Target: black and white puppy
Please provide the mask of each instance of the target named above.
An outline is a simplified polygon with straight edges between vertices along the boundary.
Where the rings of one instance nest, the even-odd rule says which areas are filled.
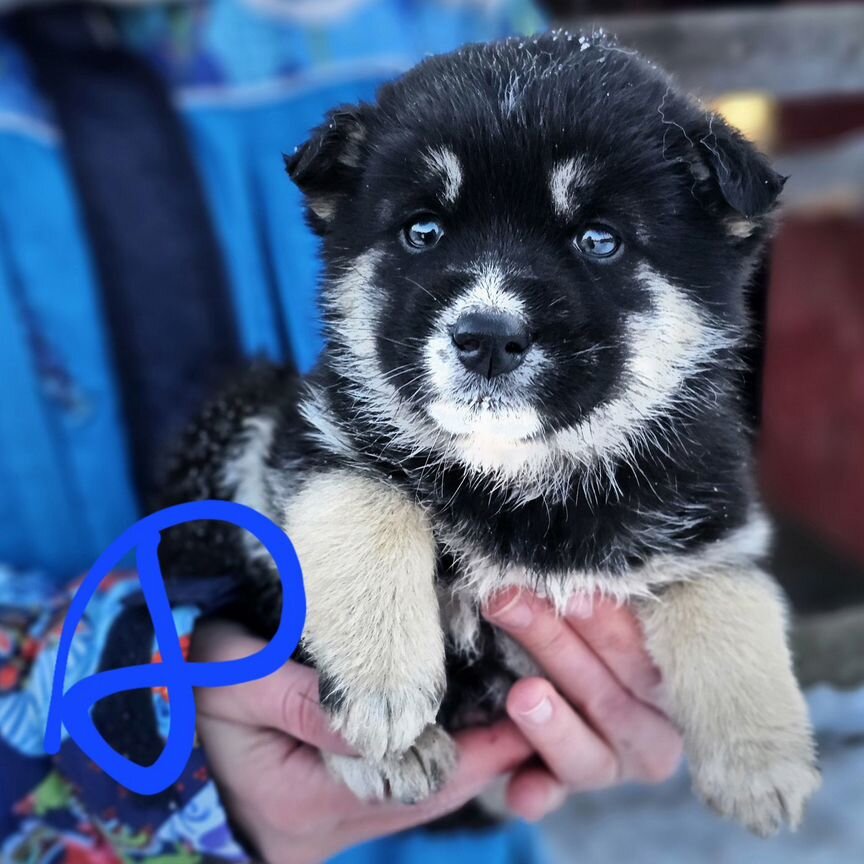
[[[380,91],[375,103],[337,108],[286,163],[322,242],[325,271],[321,293],[327,346],[318,368],[302,383],[277,370],[261,370],[209,407],[185,443],[165,500],[218,497],[250,504],[283,525],[299,553],[309,599],[303,650],[321,674],[323,703],[360,758],[327,757],[332,768],[358,795],[417,801],[437,790],[452,769],[455,753],[447,731],[500,713],[509,683],[533,668],[527,657],[479,618],[480,604],[505,586],[529,587],[563,609],[572,598],[600,594],[633,604],[663,679],[666,711],[682,729],[697,792],[716,809],[763,835],[797,822],[819,781],[806,706],[792,673],[781,596],[760,565],[770,534],[754,488],[742,369],[748,326],[745,290],[767,238],[782,180],[756,150],[721,119],[678,91],[663,72],[607,38],[559,33],[474,46],[429,59]],[[202,530],[173,541],[176,557],[200,573],[206,559],[248,575],[251,618],[267,630],[280,605],[269,561],[239,536]]]

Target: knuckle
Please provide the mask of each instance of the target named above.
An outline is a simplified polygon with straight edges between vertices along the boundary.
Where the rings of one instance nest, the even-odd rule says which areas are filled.
[[[253,805],[254,816],[252,817],[255,821],[259,821],[270,828],[284,831],[286,823],[286,812],[293,812],[298,826],[305,822],[297,812],[297,806],[299,802],[292,799],[287,803],[283,794],[273,794],[272,787],[267,794],[262,794],[262,789],[260,781],[254,785],[254,791],[245,799],[248,803]]]
[[[199,715],[209,715],[217,713],[213,708],[218,702],[218,696],[219,690],[215,688],[194,687],[194,698],[196,706],[196,710]]]
[[[544,699],[550,700],[555,708],[558,695],[553,687],[547,680],[537,677],[515,681],[506,698],[507,710],[512,713],[521,714],[531,706],[539,704]]]
[[[629,716],[632,711],[634,701],[632,696],[620,686],[608,686],[599,690],[589,702],[587,706],[589,713],[602,724],[615,723],[619,718]]]
[[[593,629],[589,640],[596,651],[601,654],[623,654],[631,652],[638,643],[634,639],[631,633],[619,624],[604,621],[604,627]]]
[[[671,743],[645,753],[642,762],[639,779],[650,784],[658,784],[663,783],[670,779],[676,774],[682,758],[682,747],[679,741],[674,744]]]
[[[290,691],[289,702],[294,704],[287,710],[292,711],[294,719],[293,732],[294,736],[304,741],[312,741],[324,731],[327,725],[323,720],[322,714],[317,697],[305,688]],[[289,731],[293,727],[288,726]]]
[[[295,687],[286,687],[282,692],[281,696],[279,714],[281,728],[288,733],[295,737],[306,740],[313,731],[313,719],[308,697],[302,690]]]
[[[580,767],[578,777],[570,784],[574,791],[587,791],[606,788],[615,784],[620,778],[621,773],[619,761],[613,752],[605,746],[597,745],[591,761],[585,760],[584,767]]]
[[[652,762],[647,765],[643,775],[643,780],[650,784],[661,784],[672,778],[676,774],[677,762],[668,761],[666,762]]]
[[[621,769],[619,759],[608,749],[598,769],[599,782],[604,786],[611,786],[619,780],[621,775]]]
[[[295,707],[294,703],[295,697],[294,691],[290,688],[285,688],[281,694],[279,706],[279,720],[280,726],[283,730],[292,734],[301,730],[297,727],[302,727],[302,721],[295,717]]]
[[[562,652],[566,646],[566,633],[563,625],[559,620],[543,621],[543,626],[538,628],[530,637],[530,647],[533,652],[542,656],[554,656]]]

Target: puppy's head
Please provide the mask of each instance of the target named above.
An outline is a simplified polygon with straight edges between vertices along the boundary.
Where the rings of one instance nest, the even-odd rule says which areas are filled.
[[[287,162],[288,171],[305,194],[310,222],[322,237],[326,269],[324,300],[331,361],[352,383],[355,396],[411,445],[447,451],[481,470],[517,470],[562,454],[582,463],[628,453],[654,421],[695,396],[691,385],[735,339],[745,324],[742,291],[783,182],[756,150],[721,120],[681,94],[650,64],[606,39],[557,33],[530,40],[508,40],[431,58],[380,91],[376,104],[337,108]]]

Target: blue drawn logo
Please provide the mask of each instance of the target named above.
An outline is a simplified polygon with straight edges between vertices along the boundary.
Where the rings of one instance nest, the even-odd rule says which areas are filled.
[[[74,596],[61,632],[44,743],[49,755],[59,752],[61,740],[61,722],[84,753],[120,784],[139,794],[157,794],[175,783],[186,766],[194,744],[196,713],[193,688],[228,686],[262,678],[274,672],[289,659],[299,641],[305,621],[306,605],[300,565],[290,540],[273,522],[251,508],[231,502],[213,500],[177,505],[148,516],[131,527],[109,546],[96,562]],[[223,521],[244,529],[256,537],[270,553],[280,577],[283,591],[282,617],[274,638],[257,654],[231,661],[203,663],[185,662],[160,570],[157,552],[161,530],[192,521]],[[152,619],[162,662],[99,672],[73,684],[64,694],[63,689],[71,640],[89,602],[102,580],[133,548],[136,553],[138,571],[144,597]],[[94,727],[89,708],[100,699],[123,691],[166,686],[171,704],[170,731],[162,753],[151,766],[140,766],[117,753]]]

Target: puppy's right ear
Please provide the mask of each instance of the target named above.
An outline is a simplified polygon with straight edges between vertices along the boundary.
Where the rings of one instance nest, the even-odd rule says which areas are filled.
[[[341,200],[351,195],[356,187],[365,155],[365,145],[367,133],[367,110],[365,106],[343,106],[329,113],[325,122],[315,129],[307,142],[298,147],[293,154],[284,156],[286,171],[304,194],[310,223],[314,230],[321,235],[327,232]]]

